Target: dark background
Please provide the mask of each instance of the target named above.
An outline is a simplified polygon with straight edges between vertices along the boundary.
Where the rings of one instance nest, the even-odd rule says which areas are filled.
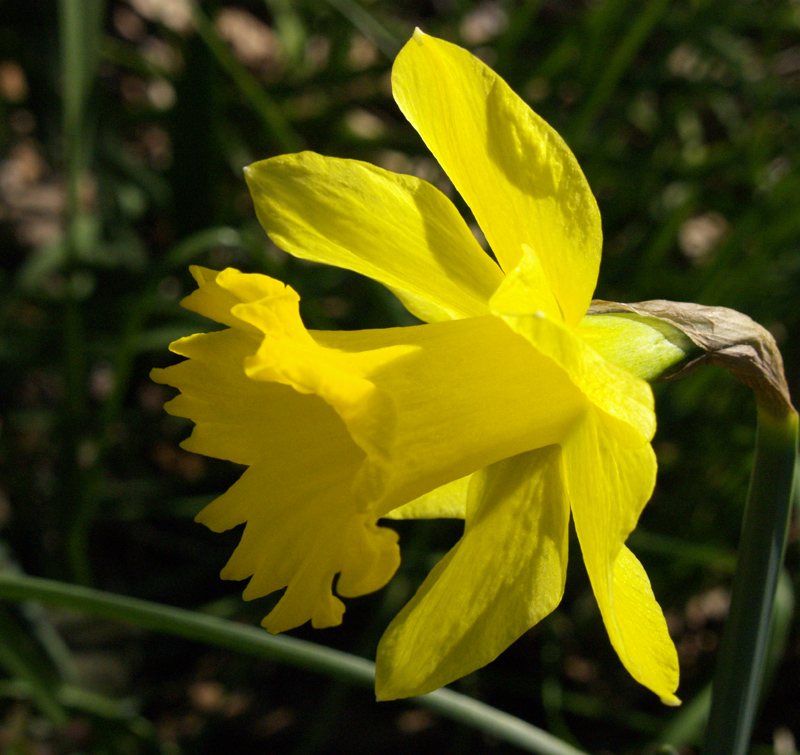
[[[303,148],[358,159],[426,178],[453,195],[446,178],[390,98],[390,62],[415,26],[469,48],[497,70],[564,137],[578,157],[601,207],[605,241],[597,298],[624,301],[663,298],[734,307],[769,327],[783,352],[790,388],[797,397],[800,318],[800,3],[744,0],[636,0],[476,2],[465,0],[255,0],[204,2],[193,8],[178,0],[64,0],[60,3],[5,0],[0,5],[0,535],[6,565],[31,573],[258,624],[271,601],[242,602],[241,586],[217,578],[239,534],[215,535],[191,521],[195,513],[240,474],[233,465],[188,454],[177,446],[191,428],[160,409],[170,392],[148,380],[149,368],[171,364],[168,342],[209,325],[177,305],[192,286],[188,263],[266,272],[298,289],[308,327],[349,329],[409,324],[412,320],[388,291],[354,274],[300,262],[272,247],[256,222],[241,168],[252,161]],[[516,750],[406,702],[375,704],[372,693],[287,667],[60,610],[0,605],[0,643],[12,645],[27,636],[39,681],[60,692],[69,722],[55,724],[37,706],[29,683],[7,668],[0,679],[0,751],[25,754],[362,753],[510,753]],[[699,731],[689,713],[710,679],[724,615],[753,449],[755,409],[751,393],[718,369],[707,369],[679,383],[657,385],[659,485],[630,544],[648,570],[679,649],[684,709],[668,709],[628,677],[609,644],[576,546],[562,606],[491,665],[453,686],[593,752],[644,753],[664,736],[690,751]],[[456,522],[401,523],[404,563],[393,583],[379,594],[349,601],[343,627],[321,631],[303,627],[292,634],[369,657],[390,618],[460,532]],[[791,532],[778,638],[753,752],[791,755],[800,739],[800,633],[792,609],[798,586],[797,527]],[[71,24],[68,6],[81,8]]]

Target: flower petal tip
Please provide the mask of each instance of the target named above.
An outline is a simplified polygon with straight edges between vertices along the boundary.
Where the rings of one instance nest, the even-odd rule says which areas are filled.
[[[413,39],[420,45],[424,43],[424,40],[427,35],[418,27],[415,28],[413,35]]]
[[[682,705],[682,701],[678,697],[673,694],[662,696],[660,698],[662,703],[668,706],[673,707],[678,707]]]
[[[414,691],[409,692],[405,692],[394,685],[387,679],[381,679],[381,670],[379,666],[377,670],[377,675],[375,687],[376,702],[387,702],[410,697],[415,695]]]
[[[280,634],[280,631],[271,625],[268,615],[260,622],[261,627],[265,630],[272,635]]]

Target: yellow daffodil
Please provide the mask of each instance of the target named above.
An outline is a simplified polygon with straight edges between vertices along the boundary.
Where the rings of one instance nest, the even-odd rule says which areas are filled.
[[[656,428],[650,386],[612,360],[619,331],[594,327],[585,316],[597,279],[601,245],[600,213],[583,174],[564,141],[491,70],[465,50],[417,31],[394,62],[393,95],[473,212],[498,262],[484,252],[451,202],[429,183],[362,163],[304,153],[273,158],[250,166],[245,173],[260,221],[274,242],[292,255],[353,270],[387,285],[425,325],[353,332],[315,332],[304,329],[294,290],[267,276],[192,268],[199,287],[183,304],[228,328],[184,338],[170,347],[187,360],[154,374],[154,379],[181,389],[166,409],[196,423],[185,449],[248,466],[236,484],[201,512],[197,519],[218,532],[246,523],[241,541],[221,574],[225,579],[250,579],[243,596],[249,599],[287,588],[262,624],[275,633],[310,622],[318,628],[340,623],[345,606],[337,596],[356,597],[385,586],[399,565],[397,534],[377,521],[384,518],[464,517],[464,534],[388,628],[377,652],[377,694],[383,700],[428,692],[485,665],[555,608],[564,593],[570,511],[587,569],[612,645],[634,678],[674,705],[678,678],[676,651],[642,565],[624,544],[653,489],[657,465],[649,442]]]

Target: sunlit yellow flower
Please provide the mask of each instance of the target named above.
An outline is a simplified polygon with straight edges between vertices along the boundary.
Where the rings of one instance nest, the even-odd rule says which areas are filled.
[[[570,511],[609,638],[630,674],[669,703],[677,703],[677,656],[644,569],[624,544],[653,488],[657,468],[650,443],[656,425],[648,384],[600,354],[614,352],[613,339],[583,320],[596,283],[602,242],[597,204],[575,159],[560,137],[493,72],[466,51],[417,31],[395,61],[392,80],[395,99],[470,206],[498,262],[483,251],[450,201],[433,186],[414,177],[393,174],[368,164],[304,153],[257,162],[246,173],[259,219],[276,245],[298,257],[348,268],[385,284],[426,325],[354,332],[309,332],[300,321],[297,293],[267,276],[192,268],[199,287],[183,304],[228,328],[179,340],[170,348],[188,359],[153,375],[182,391],[166,408],[196,424],[184,448],[248,466],[236,484],[197,517],[216,532],[247,523],[241,540],[221,576],[250,580],[243,594],[248,599],[287,589],[262,624],[273,633],[310,622],[320,628],[342,620],[344,598],[382,588],[399,566],[397,536],[379,518],[464,517],[464,534],[386,631],[378,650],[377,695],[385,700],[430,691],[483,666],[555,608],[564,593]]]

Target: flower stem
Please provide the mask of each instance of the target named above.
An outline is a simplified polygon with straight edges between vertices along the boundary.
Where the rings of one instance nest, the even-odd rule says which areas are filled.
[[[0,575],[0,598],[16,601],[33,600],[61,606],[93,615],[124,622],[306,669],[363,686],[374,687],[375,665],[365,659],[312,643],[285,636],[274,636],[259,628],[244,625],[200,613],[127,597],[89,588],[2,571]],[[528,723],[485,704],[446,689],[412,699],[417,703],[449,718],[513,744],[526,751],[546,755],[582,755],[581,751]]]
[[[96,240],[95,233],[87,231],[96,213],[92,200],[87,198],[93,147],[93,125],[89,106],[97,69],[98,47],[105,11],[105,0],[60,0],[58,5],[60,60],[62,88],[63,165],[65,176],[64,238],[63,365],[65,396],[62,414],[62,489],[60,493],[63,527],[67,531],[66,558],[76,579],[85,582],[92,581],[88,553],[88,535],[97,505],[86,479],[85,471],[78,459],[81,442],[85,440],[86,420],[85,386],[87,374],[87,346],[80,297],[75,285],[82,260],[89,257]]]
[[[798,415],[792,410],[779,418],[759,405],[755,460],[742,527],[736,572],[733,583],[730,609],[720,647],[714,681],[710,716],[706,734],[705,755],[744,755],[747,751],[757,708],[770,632],[774,597],[784,552],[790,514],[798,434]]]

